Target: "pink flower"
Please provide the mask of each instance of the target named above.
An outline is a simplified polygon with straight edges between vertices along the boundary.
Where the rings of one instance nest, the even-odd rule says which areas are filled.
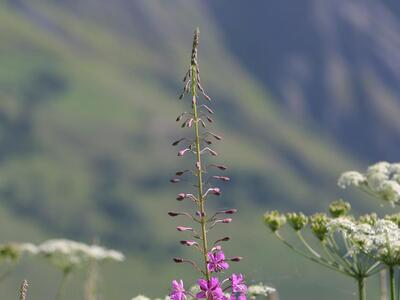
[[[223,251],[217,250],[219,251],[213,252],[209,252],[208,255],[208,262],[207,267],[209,271],[214,272],[219,272],[223,270],[225,270],[229,268],[229,264],[225,261],[225,255]]]
[[[172,286],[170,295],[170,299],[173,300],[186,300],[186,292],[184,288],[183,282],[181,279],[178,283],[177,279],[172,281]]]
[[[218,300],[226,300],[226,297],[225,297],[220,284],[218,278],[213,277],[208,281],[204,279],[199,279],[198,282],[201,291],[195,295],[197,299]]]
[[[246,299],[247,287],[244,281],[244,276],[241,274],[232,274],[230,279],[232,284],[232,289],[231,300],[244,300]]]

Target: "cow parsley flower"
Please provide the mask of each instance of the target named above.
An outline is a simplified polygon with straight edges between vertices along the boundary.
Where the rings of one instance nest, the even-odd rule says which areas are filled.
[[[268,297],[270,295],[276,292],[276,289],[273,288],[265,285],[261,283],[254,285],[250,285],[248,288],[248,292],[250,299],[254,299],[258,296]]]
[[[341,188],[345,188],[349,186],[355,186],[368,193],[376,197],[393,205],[400,202],[400,163],[395,163],[391,164],[387,162],[379,162],[369,167],[364,175],[355,171],[351,171],[343,173],[338,180],[338,184]]]

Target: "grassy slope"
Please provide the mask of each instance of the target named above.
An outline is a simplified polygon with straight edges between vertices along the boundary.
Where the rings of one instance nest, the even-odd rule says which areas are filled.
[[[218,129],[227,139],[217,147],[223,161],[230,166],[234,184],[227,188],[227,198],[244,211],[229,230],[235,235],[232,249],[248,258],[244,270],[257,280],[267,280],[281,288],[284,300],[293,298],[296,289],[288,289],[297,282],[311,286],[318,275],[311,275],[303,283],[298,273],[284,277],[292,267],[314,270],[313,266],[300,264],[290,257],[277,265],[275,257],[284,253],[283,247],[271,241],[259,221],[261,212],[269,207],[322,207],[335,196],[335,176],[355,164],[330,142],[290,121],[269,101],[266,92],[229,55],[203,8],[177,2],[176,6],[156,10],[155,1],[145,9],[160,21],[158,48],[141,42],[139,33],[124,39],[102,23],[78,18],[72,13],[35,1],[36,8],[49,23],[44,27],[28,16],[0,5],[0,57],[1,109],[16,120],[29,98],[29,91],[37,89],[37,77],[44,73],[57,78],[62,87],[50,92],[48,100],[38,103],[29,113],[33,139],[24,151],[16,152],[8,151],[0,168],[1,188],[5,201],[1,211],[8,226],[2,230],[2,239],[22,240],[32,236],[37,242],[47,237],[63,235],[88,240],[99,235],[109,246],[123,247],[131,259],[122,266],[111,266],[104,280],[105,296],[109,299],[125,299],[141,291],[155,296],[166,290],[170,278],[181,275],[181,271],[167,261],[177,236],[173,229],[173,222],[166,219],[165,212],[175,205],[172,199],[176,190],[163,183],[180,162],[175,157],[174,150],[168,147],[171,140],[180,134],[172,119],[183,107],[175,100],[180,84],[177,78],[184,72],[187,61],[193,23],[199,24],[202,30],[201,62],[204,84],[215,99]],[[48,285],[43,285],[34,273],[46,274],[37,263],[33,268],[24,264],[15,278],[28,274],[36,280],[32,291],[37,299],[48,296],[55,281],[53,276]],[[312,298],[320,289],[305,291],[301,296]],[[16,280],[6,290],[8,298]],[[121,209],[133,214],[121,215]],[[182,268],[188,277],[190,270]],[[20,89],[27,89],[27,93],[21,94]],[[28,226],[31,235],[23,229]]]

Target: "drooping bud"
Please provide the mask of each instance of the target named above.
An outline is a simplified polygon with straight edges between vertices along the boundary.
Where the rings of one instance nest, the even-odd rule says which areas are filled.
[[[231,223],[232,222],[232,218],[224,218],[226,219],[222,219],[222,223],[226,223],[224,224]]]
[[[288,223],[295,231],[299,231],[303,229],[304,227],[308,222],[308,217],[306,216],[302,213],[301,212],[299,213],[291,212],[293,213],[287,213],[286,216]]]
[[[182,171],[178,171],[174,174],[177,176],[181,176],[187,172],[190,172],[190,170],[186,170]]]
[[[214,167],[224,171],[225,169],[226,171],[227,167],[223,165],[219,164],[211,164],[207,166],[210,167]]]
[[[190,240],[183,240],[179,242],[183,245],[190,246],[198,246],[198,243],[194,241]]]
[[[182,263],[185,261],[181,258],[173,258],[173,261],[176,263]]]
[[[179,193],[176,198],[176,200],[181,201],[185,199],[186,198],[186,194],[184,193]]]
[[[180,182],[180,179],[176,178],[173,178],[171,179],[170,180],[171,183],[176,183]]]
[[[229,209],[227,210],[220,211],[217,213],[231,214],[235,214],[237,211],[237,209]]]
[[[172,143],[172,146],[176,146],[177,145],[182,141],[186,139],[187,138],[182,138],[178,140],[177,140]]]
[[[182,226],[178,226],[176,229],[181,232],[184,231],[193,231],[193,228],[189,227]]]
[[[221,192],[220,188],[216,187],[212,188],[209,188],[203,197],[205,197],[208,193],[211,194],[218,196],[222,195],[221,194]]]
[[[220,242],[226,242],[230,240],[230,237],[225,237],[220,239],[219,239],[214,242],[214,244],[216,244]]]
[[[310,217],[310,223],[311,229],[314,234],[320,241],[324,241],[326,238],[328,231],[328,227],[329,219],[327,215],[323,213],[316,213]]]
[[[223,181],[230,181],[230,178],[226,176],[219,176],[215,175],[214,177],[213,175],[213,178]]]
[[[208,116],[206,117],[208,122],[211,123],[213,122],[213,119],[210,117]]]
[[[210,114],[214,114],[213,110],[206,105],[204,104],[201,106],[204,107]]]
[[[265,213],[264,216],[264,223],[270,228],[272,232],[275,232],[280,228],[286,223],[286,219],[284,215],[275,210],[274,211],[270,211]]]
[[[230,261],[237,262],[241,261],[243,258],[244,257],[235,256],[237,257],[234,257],[230,258]]]
[[[178,156],[182,156],[188,151],[190,151],[190,148],[186,148],[182,150],[181,149],[178,153]]]
[[[180,215],[180,213],[174,212],[168,212],[168,215],[172,217],[175,217]]]
[[[332,202],[329,206],[329,211],[331,215],[333,218],[337,218],[342,216],[346,216],[351,209],[351,207],[350,203],[346,202],[341,199],[339,199],[337,200]]]
[[[218,140],[222,140],[222,137],[214,133],[210,132],[207,133],[209,134],[214,137],[214,138]]]

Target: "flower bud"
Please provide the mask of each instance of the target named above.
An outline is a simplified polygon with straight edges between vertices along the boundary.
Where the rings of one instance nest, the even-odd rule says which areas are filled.
[[[217,195],[217,196],[221,195],[221,191],[220,188],[216,187],[215,188],[211,188],[209,189],[209,193],[214,194],[212,195]]]
[[[329,219],[327,215],[323,213],[316,213],[310,217],[310,223],[311,229],[313,233],[320,241],[324,241],[326,238],[328,231],[328,227]]]
[[[173,258],[173,261],[176,263],[182,263],[185,261],[181,258]]]
[[[171,183],[176,183],[180,182],[180,179],[176,178],[173,178],[171,179],[170,180]]]
[[[372,213],[370,214],[366,214],[359,217],[359,222],[364,224],[368,224],[372,226],[374,226],[378,220],[378,217],[376,213]],[[385,219],[388,220],[389,220],[397,224],[399,224],[394,221],[396,219],[386,218],[389,216],[385,216]],[[393,218],[396,215],[392,215]]]
[[[230,181],[230,178],[226,176],[219,176],[215,175],[214,177],[213,175],[213,178],[223,181]]]
[[[243,258],[243,257],[236,256],[238,257],[234,257],[230,258],[230,261],[237,262],[241,261]]]
[[[183,156],[187,151],[191,151],[190,150],[189,148],[184,148],[186,149],[181,150],[178,152],[178,156]]]
[[[176,217],[176,216],[180,215],[180,213],[174,212],[168,212],[168,215],[172,217]]]
[[[185,140],[185,138],[180,138],[182,139],[177,140],[172,143],[172,146],[174,146],[178,145],[181,141]]]
[[[299,213],[291,212],[293,213],[287,213],[286,216],[288,223],[295,231],[299,231],[304,228],[304,227],[308,222],[308,217],[306,216],[302,213],[301,212]]]
[[[201,106],[204,107],[210,114],[214,114],[213,110],[206,105],[204,104]]]
[[[265,213],[264,216],[264,223],[270,228],[272,232],[275,232],[286,223],[286,219],[284,215],[275,210],[276,211],[270,211]]]
[[[193,228],[189,227],[181,226],[179,226],[178,225],[177,230],[181,232],[184,231],[193,231]]]
[[[235,214],[237,211],[237,209],[229,209],[227,210],[220,211],[217,213],[231,214]]]
[[[198,243],[194,241],[188,240],[183,240],[179,242],[183,245],[190,246],[198,246]]]
[[[341,199],[334,201],[329,205],[329,211],[331,215],[333,218],[337,218],[342,216],[346,216],[351,209],[351,207],[350,203],[346,202]]]
[[[231,223],[232,222],[232,218],[224,218],[226,219],[222,219],[222,223],[226,223],[224,224]]]
[[[176,200],[181,201],[185,199],[186,198],[186,194],[184,193],[179,193],[176,198]]]

